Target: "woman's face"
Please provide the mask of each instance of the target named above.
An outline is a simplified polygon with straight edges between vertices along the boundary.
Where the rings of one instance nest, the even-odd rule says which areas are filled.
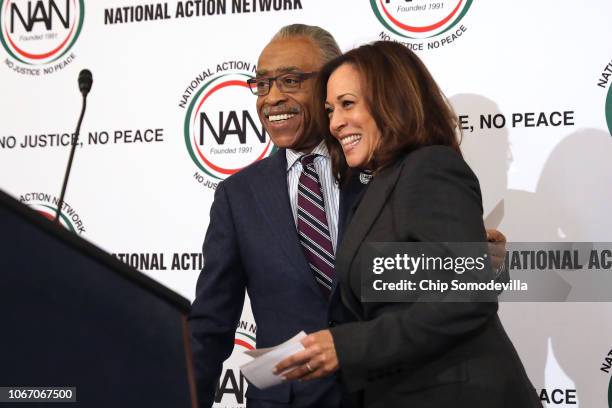
[[[327,95],[325,104],[330,123],[330,132],[341,144],[347,163],[351,167],[357,167],[366,168],[372,157],[381,137],[381,133],[369,111],[362,88],[362,79],[360,73],[350,64],[343,64],[334,71],[327,82]]]

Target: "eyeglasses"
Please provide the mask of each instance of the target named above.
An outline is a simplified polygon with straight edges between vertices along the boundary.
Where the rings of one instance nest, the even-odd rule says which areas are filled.
[[[306,73],[287,73],[273,77],[266,77],[252,78],[247,81],[249,88],[254,95],[261,96],[267,95],[270,91],[273,82],[276,82],[279,91],[287,93],[295,92],[296,90],[300,89],[302,83],[307,79],[317,74],[317,72],[310,72]]]

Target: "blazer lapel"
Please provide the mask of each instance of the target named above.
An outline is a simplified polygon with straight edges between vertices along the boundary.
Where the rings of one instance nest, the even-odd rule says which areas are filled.
[[[340,194],[338,225],[338,238],[337,247],[339,247],[342,241],[344,231],[349,221],[349,216],[353,209],[357,199],[361,193],[365,190],[366,186],[359,181],[359,172],[354,172],[344,186],[341,187]]]
[[[359,181],[359,172],[353,172],[345,185],[341,186],[340,193],[338,223],[337,245],[336,246],[337,251],[338,251],[342,242],[344,232],[349,221],[349,216],[353,210],[357,199],[360,195],[365,190],[366,186]],[[338,271],[337,274],[332,291],[332,297],[338,286],[339,280]]]
[[[288,195],[286,157],[285,149],[279,149],[261,168],[260,176],[263,182],[256,185],[252,184],[251,187],[257,203],[260,207],[274,236],[278,237],[277,242],[287,257],[290,264],[299,271],[301,276],[305,277],[310,283],[310,287],[320,295],[321,291],[318,287],[303,253],[295,225]]]
[[[344,232],[343,239],[338,251],[336,259],[336,270],[340,279],[346,283],[341,293],[345,304],[358,318],[361,314],[358,310],[358,305],[348,299],[352,298],[348,295],[350,283],[349,270],[355,256],[361,244],[364,240],[373,223],[374,223],[394,188],[403,165],[403,161],[399,161],[391,167],[376,175],[370,182],[360,202],[355,204],[358,206]]]

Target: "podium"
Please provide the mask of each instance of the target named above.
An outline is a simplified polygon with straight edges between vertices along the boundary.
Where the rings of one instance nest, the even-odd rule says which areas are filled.
[[[94,245],[53,223],[0,190],[0,357],[0,387],[75,387],[76,402],[51,405],[78,407],[197,407],[191,364],[187,320],[190,305],[188,301],[150,278],[120,262]]]

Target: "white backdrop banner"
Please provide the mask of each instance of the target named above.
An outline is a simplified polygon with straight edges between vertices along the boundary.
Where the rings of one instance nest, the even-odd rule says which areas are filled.
[[[191,300],[194,296],[196,278],[205,261],[200,251],[216,186],[225,178],[253,162],[270,155],[275,149],[256,116],[255,98],[246,88],[245,80],[254,74],[259,53],[279,27],[292,23],[315,24],[330,30],[344,50],[374,40],[398,41],[416,52],[425,62],[461,117],[464,157],[480,178],[487,226],[501,229],[510,241],[612,241],[612,222],[609,216],[612,188],[612,2],[606,0],[475,1],[471,0],[209,0],[176,1],[134,0],[0,0],[0,188],[50,218],[55,210],[81,100],[76,81],[80,69],[89,68],[95,76],[62,214],[62,224]],[[543,401],[550,407],[612,407],[612,306],[606,303],[502,304],[500,314]],[[217,407],[244,407],[246,383],[237,368],[245,359],[241,351],[255,347],[256,329],[247,301],[236,336],[234,355],[226,362],[215,403]]]

